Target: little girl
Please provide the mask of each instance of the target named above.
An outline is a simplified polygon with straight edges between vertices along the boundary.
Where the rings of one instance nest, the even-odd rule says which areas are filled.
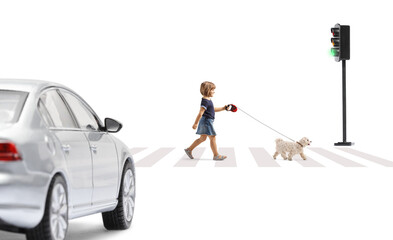
[[[216,139],[216,133],[214,129],[213,124],[215,117],[215,112],[219,112],[227,109],[227,106],[216,108],[215,109],[213,103],[211,100],[215,92],[215,88],[216,88],[215,84],[211,82],[206,81],[201,84],[200,91],[203,96],[201,104],[201,107],[194,124],[191,128],[195,129],[198,127],[196,134],[201,135],[199,139],[195,140],[189,148],[185,149],[186,154],[193,160],[192,152],[197,146],[203,142],[209,137],[210,141],[210,145],[214,155],[213,160],[223,160],[228,157],[219,154],[217,150]]]

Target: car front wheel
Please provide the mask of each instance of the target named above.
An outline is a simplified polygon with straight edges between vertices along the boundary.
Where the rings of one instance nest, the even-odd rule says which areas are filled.
[[[102,215],[104,227],[109,230],[122,230],[127,229],[130,227],[132,219],[134,214],[135,190],[135,178],[133,170],[131,163],[127,162],[123,170],[122,179],[118,199],[118,204],[116,208],[112,211],[108,212],[103,212]]]

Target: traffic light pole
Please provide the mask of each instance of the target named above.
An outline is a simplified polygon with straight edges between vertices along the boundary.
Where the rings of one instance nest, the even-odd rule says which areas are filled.
[[[346,131],[347,131],[346,124],[346,60],[342,60],[342,90],[343,108],[343,142],[339,142],[334,144],[336,146],[350,146],[354,145],[354,143],[345,141],[347,140]]]

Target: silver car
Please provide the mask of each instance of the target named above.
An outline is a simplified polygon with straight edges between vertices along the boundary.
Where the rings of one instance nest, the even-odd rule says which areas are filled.
[[[135,196],[135,171],[133,159],[126,145],[109,133],[118,132],[122,127],[121,123],[107,117],[103,124],[90,106],[78,95],[67,87],[49,82],[25,80],[0,80],[0,230],[26,233],[27,240],[60,240],[65,239],[68,226],[68,220],[101,212],[104,225],[108,230],[129,228],[133,217]]]

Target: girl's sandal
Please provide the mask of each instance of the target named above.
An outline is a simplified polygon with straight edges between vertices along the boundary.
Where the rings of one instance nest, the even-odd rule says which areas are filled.
[[[188,149],[184,149],[185,152],[190,159],[194,159],[194,157],[192,155],[191,151]]]
[[[220,161],[221,161],[227,158],[227,156],[219,155],[215,156],[214,156],[213,160]]]

